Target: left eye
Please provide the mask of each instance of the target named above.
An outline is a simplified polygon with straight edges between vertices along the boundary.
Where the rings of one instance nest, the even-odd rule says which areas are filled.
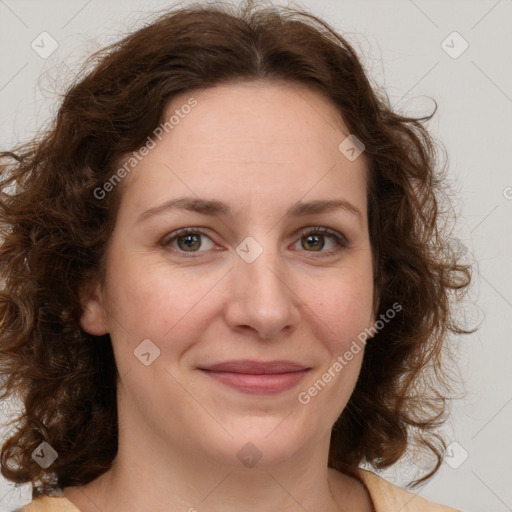
[[[316,227],[314,228],[306,228],[300,231],[301,238],[296,243],[301,242],[302,247],[306,249],[306,252],[321,252],[323,254],[330,255],[339,251],[348,246],[348,242],[345,236],[329,228]],[[161,243],[165,248],[169,246],[178,252],[192,254],[190,253],[205,252],[198,250],[204,246],[201,240],[201,236],[205,238],[212,244],[211,240],[202,230],[191,228],[184,228],[171,234],[163,239]],[[332,248],[323,252],[325,247],[325,238],[330,238]],[[178,247],[173,246],[175,241]],[[308,251],[307,248],[312,249],[312,251]]]
[[[305,244],[311,248],[321,246],[318,250],[316,249],[312,252],[320,252],[325,246],[325,242],[321,240],[326,238],[330,238],[334,248],[323,252],[328,255],[334,254],[344,248],[348,247],[348,241],[345,236],[338,232],[328,228],[316,227],[318,228],[306,228],[301,231],[301,237],[298,242],[302,242],[305,238]],[[302,245],[304,248],[304,243]]]

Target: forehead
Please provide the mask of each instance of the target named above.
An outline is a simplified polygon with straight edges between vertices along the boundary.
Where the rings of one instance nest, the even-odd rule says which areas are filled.
[[[339,145],[349,134],[337,109],[325,96],[313,89],[300,84],[268,82],[237,82],[189,92],[177,96],[166,106],[162,122],[168,121],[168,131],[163,133],[160,139],[155,138],[156,145],[136,166],[123,185],[127,187],[125,193],[142,206],[185,193],[203,196],[235,195],[231,198],[250,202],[264,198],[268,201],[291,197],[297,200],[309,193],[325,195],[337,189],[348,194],[364,208],[366,175],[364,155],[354,161],[349,161],[339,149]]]
[[[208,148],[208,157],[218,155],[229,156],[230,152],[244,151],[248,157],[256,160],[265,156],[276,159],[280,155],[289,159],[305,156],[318,158],[336,147],[341,134],[348,135],[348,131],[335,107],[326,97],[310,87],[300,84],[285,82],[255,81],[257,82],[238,82],[223,84],[176,97],[166,108],[164,118],[168,119],[185,105],[192,95],[199,105],[172,130],[177,146],[186,140],[189,145]],[[200,158],[201,154],[195,153],[194,158]],[[297,145],[300,141],[305,144]]]

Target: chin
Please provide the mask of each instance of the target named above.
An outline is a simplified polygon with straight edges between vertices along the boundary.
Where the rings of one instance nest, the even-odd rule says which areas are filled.
[[[236,422],[236,427],[228,430],[233,437],[228,439],[224,436],[223,443],[217,444],[217,448],[213,456],[225,460],[228,465],[234,464],[239,469],[241,465],[246,467],[271,468],[292,460],[307,444],[315,444],[314,434],[300,425],[293,424],[292,415],[287,418],[285,413],[282,417],[261,417],[257,418],[251,417],[242,418]]]

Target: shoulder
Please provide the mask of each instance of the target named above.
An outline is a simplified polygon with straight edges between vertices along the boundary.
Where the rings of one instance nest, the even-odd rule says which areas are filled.
[[[405,512],[462,512],[456,509],[431,502],[422,497],[396,486],[374,473],[360,468],[356,468],[355,475],[360,479],[367,489],[374,504],[376,512],[394,512],[398,510]]]
[[[31,504],[26,505],[19,510],[19,512],[81,512],[69,500],[64,497],[46,496],[40,496],[32,500]]]

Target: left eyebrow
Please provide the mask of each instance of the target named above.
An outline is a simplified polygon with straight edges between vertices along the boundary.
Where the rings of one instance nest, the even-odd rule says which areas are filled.
[[[343,199],[332,199],[328,200],[315,200],[307,202],[298,202],[291,206],[286,213],[284,217],[297,217],[323,213],[330,210],[341,209],[346,211],[358,217],[360,223],[363,224],[363,216],[361,212],[358,208],[348,201]]]
[[[151,208],[143,212],[137,220],[137,223],[143,221],[148,218],[172,209],[182,209],[209,216],[233,216],[233,209],[227,204],[217,200],[211,200],[193,197],[182,197],[167,201],[157,206]],[[285,214],[285,218],[296,217],[318,214],[337,209],[342,209],[358,217],[360,223],[363,224],[363,216],[361,212],[358,208],[348,201],[343,199],[329,199],[327,200],[315,200],[307,202],[297,202],[290,207]]]

